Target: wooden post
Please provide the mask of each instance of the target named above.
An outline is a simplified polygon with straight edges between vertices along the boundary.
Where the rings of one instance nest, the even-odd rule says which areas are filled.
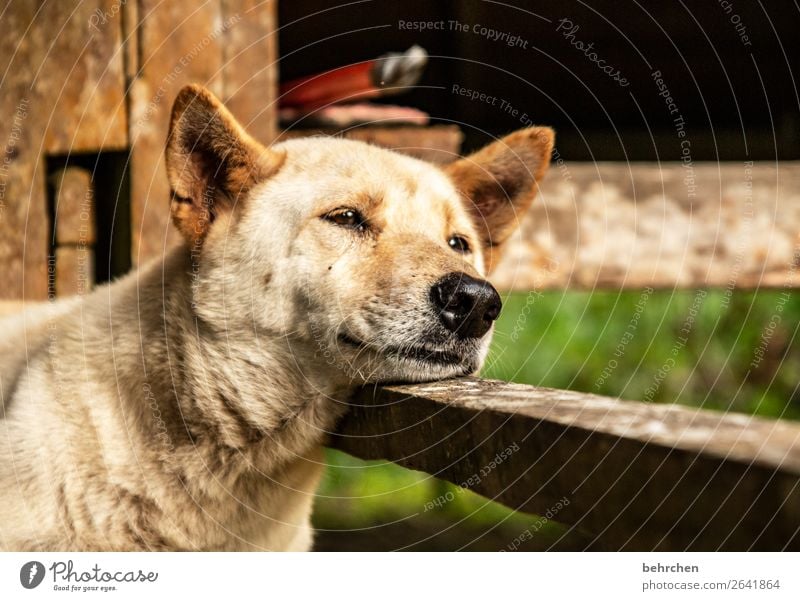
[[[0,70],[5,74],[0,102],[3,117],[0,121],[0,263],[3,267],[0,298],[34,300],[44,299],[50,290],[55,273],[47,261],[51,231],[47,210],[45,156],[125,148],[128,144],[121,48],[121,30],[118,0],[87,0],[80,3],[57,2],[39,3],[21,2],[8,5],[4,11],[4,34],[0,39]]]
[[[275,1],[259,2],[252,0],[217,0],[187,9],[186,4],[151,0],[141,0],[125,14],[126,38],[136,37],[138,47],[135,64],[127,67],[130,78],[131,202],[132,210],[133,264],[138,265],[150,258],[161,256],[177,237],[172,230],[169,217],[170,197],[163,154],[173,100],[183,86],[193,82],[203,85],[228,103],[234,115],[257,137],[266,143],[271,142],[275,131],[275,99],[277,92],[277,18]]]
[[[85,168],[71,166],[56,172],[53,176],[55,232],[55,257],[56,265],[55,292],[57,296],[65,296],[88,293],[94,284],[94,247],[96,240],[94,197],[91,175]]]

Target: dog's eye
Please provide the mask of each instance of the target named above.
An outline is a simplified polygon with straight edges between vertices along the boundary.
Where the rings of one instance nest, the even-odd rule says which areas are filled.
[[[454,235],[450,237],[448,241],[448,245],[454,250],[461,253],[466,253],[470,252],[470,247],[468,242],[463,237]]]
[[[338,209],[324,216],[325,219],[339,226],[350,228],[362,232],[367,229],[367,221],[359,211],[352,209]]]

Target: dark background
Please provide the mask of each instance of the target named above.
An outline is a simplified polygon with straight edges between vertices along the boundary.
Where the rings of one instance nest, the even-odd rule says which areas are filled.
[[[522,127],[521,122],[494,107],[451,94],[453,83],[503,98],[539,123],[556,127],[559,150],[566,160],[678,160],[680,151],[671,118],[650,74],[660,70],[688,126],[694,160],[767,160],[800,158],[797,69],[800,52],[800,21],[796,4],[789,0],[762,2],[735,0],[728,13],[717,0],[698,2],[544,2],[430,1],[414,0],[399,2],[380,0],[342,4],[317,0],[279,3],[281,79],[285,80],[404,49],[416,43],[426,48],[432,58],[418,90],[386,100],[427,110],[436,121],[460,123],[466,135],[466,150],[481,146],[489,137]],[[574,39],[593,44],[598,56],[621,71],[631,84],[623,89],[556,31],[559,19],[566,17],[579,27]],[[452,30],[419,32],[400,30],[397,21],[457,20],[471,27],[468,33]],[[470,32],[475,23],[527,39],[527,48],[511,47]],[[752,45],[744,46],[732,20],[738,16]]]

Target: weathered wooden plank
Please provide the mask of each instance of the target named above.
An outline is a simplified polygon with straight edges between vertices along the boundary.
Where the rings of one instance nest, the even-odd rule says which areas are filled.
[[[55,245],[72,244],[92,245],[96,240],[96,232],[93,188],[91,174],[88,170],[80,167],[71,166],[58,171],[51,176],[51,185],[54,191]]]
[[[55,270],[54,291],[57,296],[83,295],[89,292],[94,285],[94,244],[96,240],[94,196],[91,172],[81,167],[69,166],[55,172],[51,177],[51,185],[54,193],[55,241]]]
[[[14,3],[4,13],[3,51],[0,55],[0,72],[5,74],[1,104],[5,115],[11,114],[23,88],[30,101],[29,127],[35,128],[39,136],[35,151],[56,154],[95,152],[101,149],[121,149],[127,145],[127,130],[124,97],[124,79],[121,49],[121,30],[118,0],[89,0],[79,3],[46,3],[40,7],[37,3]]]
[[[278,139],[287,139],[317,135],[340,135],[346,138],[359,140],[401,152],[420,159],[439,164],[450,162],[458,157],[463,139],[463,134],[457,125],[435,125],[426,127],[402,126],[374,126],[356,127],[342,131],[319,129],[283,131]]]
[[[518,510],[542,515],[549,512],[554,520],[573,525],[594,535],[605,548],[627,550],[800,549],[800,424],[760,419],[738,414],[721,414],[670,405],[657,405],[625,401],[593,395],[469,378],[430,384],[365,389],[356,399],[332,440],[332,446],[365,459],[384,459],[446,479]]]
[[[225,31],[224,58],[223,98],[227,106],[255,138],[267,144],[275,138],[277,127],[278,51],[277,0],[222,0],[223,14],[227,20],[237,19],[235,23]]]
[[[568,164],[556,159],[542,185],[540,195],[491,278],[498,287],[518,290],[575,288],[712,287],[741,288],[795,286],[800,282],[796,275],[800,253],[800,162],[752,163],[592,163]]]
[[[86,294],[91,291],[94,283],[94,253],[90,247],[83,245],[58,247],[55,251],[56,267],[55,294],[60,297]]]
[[[30,65],[29,77],[35,73],[37,92],[48,109],[40,115],[47,121],[45,151],[52,154],[61,154],[125,149],[128,141],[122,42],[121,5],[120,0],[91,0],[78,3],[66,2],[45,4],[36,24],[38,41],[28,40],[28,48],[38,47],[42,60]]]
[[[0,108],[5,116],[0,122],[0,263],[2,270],[0,281],[0,299],[41,300],[48,295],[47,255],[49,242],[49,231],[44,165],[38,154],[44,130],[32,115],[35,98],[25,83],[18,80],[5,85],[0,100]],[[0,56],[6,56],[9,49],[8,38],[0,36]],[[18,12],[12,18],[19,18]]]
[[[231,25],[224,20],[219,0],[189,5],[182,3],[141,0],[136,11],[125,13],[139,21],[133,22],[126,18],[127,36],[137,36],[139,53],[135,78],[130,87],[130,129],[131,151],[130,173],[131,189],[131,228],[133,241],[132,258],[134,264],[140,264],[150,258],[162,255],[172,233],[169,220],[169,189],[163,155],[172,103],[179,90],[188,83],[200,83],[219,96],[222,92],[222,46],[226,29]]]
[[[123,148],[128,144],[122,68],[119,5],[118,0],[89,0],[81,3],[12,3],[4,12],[4,33],[0,41],[0,71],[3,75],[0,109],[4,117],[0,122],[0,262],[4,266],[0,295],[6,298],[43,299],[49,290],[47,257],[50,231],[47,211],[45,161],[43,154],[63,154]]]
[[[157,0],[142,0],[135,11],[126,12],[126,35],[136,35],[139,50],[136,68],[129,67],[128,72],[135,75],[131,88],[130,107],[132,232],[133,236],[132,258],[135,265],[160,254],[176,238],[169,223],[169,191],[163,159],[163,153],[172,102],[180,88],[189,83],[200,83],[222,98],[228,98],[231,110],[257,136],[268,142],[274,137],[274,124],[277,71],[276,11],[275,2],[257,2],[253,0],[218,0],[191,6]]]

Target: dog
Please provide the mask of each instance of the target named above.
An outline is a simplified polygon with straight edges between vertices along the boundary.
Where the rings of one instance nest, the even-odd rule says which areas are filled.
[[[519,130],[444,168],[357,141],[318,137],[290,140],[266,147],[254,140],[210,91],[195,85],[180,90],[173,107],[164,158],[172,191],[171,217],[183,240],[160,259],[85,296],[34,306],[0,323],[0,548],[13,551],[160,550],[309,550],[314,540],[309,515],[323,467],[322,447],[356,388],[369,383],[429,381],[475,373],[483,363],[502,300],[486,278],[534,197],[549,164],[555,133],[545,126]]]

